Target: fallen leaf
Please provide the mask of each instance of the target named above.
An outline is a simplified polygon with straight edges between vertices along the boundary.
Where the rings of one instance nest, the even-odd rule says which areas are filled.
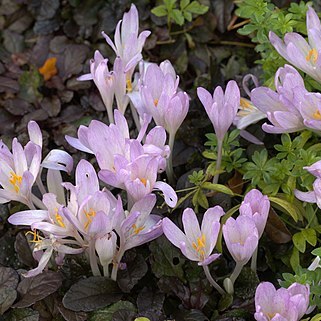
[[[50,57],[52,58],[48,58],[43,65],[43,66],[38,69],[41,75],[42,74],[43,76],[45,81],[49,80],[50,79],[55,75],[59,72],[58,71],[56,67],[57,58],[55,57]]]

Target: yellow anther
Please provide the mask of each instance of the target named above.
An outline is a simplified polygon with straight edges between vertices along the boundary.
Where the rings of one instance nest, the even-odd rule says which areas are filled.
[[[318,51],[314,48],[312,49],[308,52],[308,53],[306,57],[306,61],[309,61],[307,62],[311,61],[315,64],[317,62],[318,58]]]
[[[132,92],[133,88],[132,87],[132,83],[130,77],[126,76],[126,89],[127,93],[128,93]]]
[[[22,176],[17,175],[17,174],[12,171],[11,170],[10,175],[11,175],[9,181],[13,186],[16,193],[18,193],[20,189],[20,186],[22,182]]]
[[[159,100],[158,99],[154,99],[154,106],[157,107],[158,105]]]
[[[253,107],[250,101],[244,98],[240,98],[240,107],[243,109],[247,109],[252,110],[253,108]]]
[[[205,254],[205,253],[204,249],[206,245],[206,239],[205,234],[202,234],[200,238],[199,236],[197,239],[197,245],[194,241],[192,244],[192,246],[200,255],[202,258]]]
[[[62,216],[58,214],[58,210],[56,208],[55,218],[58,225],[64,228],[66,227],[63,220]]]
[[[33,240],[32,240],[28,242],[35,243],[40,243],[42,242],[41,238],[42,239],[39,235],[39,233],[35,230],[33,231],[29,231],[25,233],[26,236],[30,234],[33,235]]]
[[[93,219],[94,216],[95,218],[96,212],[92,209],[91,209],[88,211],[84,210],[85,215],[87,218],[87,220],[84,226],[85,230],[87,231],[87,230]]]
[[[136,235],[140,233],[144,228],[146,226],[137,227],[136,224],[133,224],[132,227],[134,231],[134,235],[135,233]]]
[[[140,179],[140,180],[144,185],[146,188],[147,180],[148,179],[143,178]]]
[[[318,110],[313,114],[313,118],[317,120],[321,120],[321,114],[319,110]]]

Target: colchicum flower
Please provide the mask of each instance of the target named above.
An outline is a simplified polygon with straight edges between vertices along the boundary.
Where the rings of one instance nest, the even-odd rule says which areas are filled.
[[[279,54],[296,67],[300,69],[320,83],[321,81],[321,66],[320,62],[321,40],[320,36],[321,32],[321,26],[319,18],[317,14],[312,7],[308,8],[306,19],[308,38],[308,43],[299,33],[287,33],[284,37],[284,42],[274,33],[270,31],[269,38],[271,42]]]
[[[258,245],[259,236],[257,228],[255,223],[253,219],[245,215],[240,215],[235,219],[231,217],[227,220],[222,229],[225,242],[227,247],[235,262],[241,265],[245,265],[249,260],[253,254]]]
[[[198,262],[198,265],[202,265],[206,266],[218,258],[221,254],[212,254],[214,247],[215,247],[220,229],[220,219],[224,212],[220,205],[207,210],[204,215],[201,227],[201,229],[195,213],[192,209],[188,208],[184,210],[182,218],[185,234],[170,220],[167,218],[163,218],[163,230],[165,235],[172,244],[181,249],[182,253],[190,260]]]
[[[99,91],[103,101],[107,110],[109,121],[113,123],[113,111],[112,113],[115,90],[115,77],[113,73],[109,71],[108,66],[108,59],[103,57],[100,52],[96,50],[93,58],[90,62],[90,73],[81,76],[76,80],[82,81],[93,80]]]
[[[128,82],[131,82],[131,78],[136,65],[142,60],[142,55],[141,53],[147,37],[150,35],[151,31],[143,31],[138,35],[139,22],[138,13],[136,6],[132,4],[129,12],[125,13],[122,20],[119,21],[116,27],[114,38],[114,44],[109,36],[104,33],[102,33],[107,42],[117,55],[121,59],[124,66],[124,70],[126,74],[126,78]]]
[[[273,124],[271,125],[265,123],[262,127],[263,130],[269,133],[289,133],[299,131],[305,128],[303,121],[303,118],[298,108],[306,93],[308,93],[304,86],[303,80],[299,73],[292,67],[286,64],[285,67],[279,68],[275,76],[275,85],[277,92],[274,91],[267,87],[259,87],[252,90],[251,95],[251,100],[257,108],[267,115],[268,120]]]
[[[270,202],[267,196],[262,194],[259,190],[253,189],[246,194],[244,200],[241,205],[239,211],[240,211],[240,215],[247,216],[253,219],[257,229],[259,238],[262,236],[267,220],[270,208]]]
[[[282,288],[276,290],[274,286],[269,282],[263,282],[256,288],[255,300],[256,312],[254,316],[257,321],[299,321],[303,317],[307,310],[309,305],[309,287],[298,283],[293,283],[288,289]]]
[[[231,126],[236,115],[240,104],[240,92],[238,87],[235,81],[229,81],[226,88],[225,94],[220,86],[216,87],[213,96],[205,89],[201,87],[197,88],[197,94],[205,109],[213,125],[216,135],[219,140],[223,140],[224,136],[227,132],[230,126]]]

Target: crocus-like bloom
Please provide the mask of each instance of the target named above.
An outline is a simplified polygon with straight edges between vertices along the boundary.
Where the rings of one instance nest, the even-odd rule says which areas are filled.
[[[241,205],[239,210],[241,215],[247,216],[253,219],[255,224],[258,231],[259,238],[262,236],[267,220],[270,208],[270,202],[267,196],[262,194],[258,189],[253,189],[247,193]]]
[[[294,194],[299,200],[304,201],[310,203],[316,203],[319,208],[321,209],[321,178],[318,178],[314,181],[313,186],[313,191],[306,192],[302,192],[298,190],[294,190]]]
[[[185,118],[187,114],[189,106],[189,98],[186,93],[178,90],[179,79],[176,75],[175,72],[169,62],[163,62],[163,65],[159,66],[152,64],[148,66],[143,82],[143,86],[141,88],[141,99],[147,113],[152,116],[156,124],[165,128],[167,132],[174,136]]]
[[[321,94],[319,93],[306,93],[303,99],[301,99],[298,108],[304,120],[304,125],[309,128],[316,130],[321,131]]]
[[[227,220],[223,227],[223,234],[227,248],[235,261],[237,263],[244,265],[248,262],[258,245],[259,236],[257,230],[256,225],[253,219],[245,215],[239,215],[236,220],[231,217]]]
[[[274,286],[269,282],[263,282],[257,287],[255,297],[256,312],[254,316],[257,321],[299,321],[306,312],[309,304],[309,290],[308,286],[303,285],[296,283],[292,284],[288,289],[282,288],[276,290]]]
[[[163,182],[157,181],[157,173],[165,169],[165,160],[169,154],[169,147],[165,145],[166,136],[165,131],[162,127],[156,127],[147,134],[146,139],[146,144],[142,145],[137,139],[130,139],[128,126],[125,117],[117,110],[115,110],[115,123],[108,126],[98,121],[92,121],[87,129],[83,128],[78,139],[66,137],[67,141],[73,146],[82,150],[89,150],[95,154],[100,168],[99,177],[106,183],[112,186],[125,189],[131,198],[131,204],[152,192],[153,189],[160,189],[164,194],[166,203],[173,208],[176,205],[177,197],[173,189],[167,184]]]
[[[104,33],[102,33],[110,47],[114,50],[117,56],[120,57],[124,65],[124,69],[126,73],[127,79],[130,82],[135,67],[142,58],[142,54],[141,53],[147,37],[150,35],[150,31],[143,31],[138,35],[139,22],[138,13],[136,6],[132,4],[129,12],[125,13],[122,20],[119,21],[116,27],[114,38],[114,44],[109,36]]]
[[[201,227],[201,229],[196,214],[192,209],[188,208],[184,210],[182,218],[185,234],[168,218],[163,218],[163,230],[165,235],[172,244],[181,249],[182,253],[190,260],[198,262],[198,265],[208,265],[219,257],[219,254],[212,254],[212,253],[217,241],[218,234],[220,230],[220,219],[224,212],[220,205],[207,210],[204,215]]]
[[[240,92],[238,87],[235,81],[229,81],[224,94],[223,90],[220,86],[216,87],[214,91],[213,96],[205,89],[201,87],[197,88],[197,94],[205,109],[214,127],[215,133],[219,140],[223,140],[224,136],[233,122],[239,107],[240,103]]]
[[[37,177],[41,172],[41,168],[43,167],[54,170],[63,170],[68,172],[72,171],[73,163],[72,157],[66,152],[59,150],[52,150],[41,163],[42,143],[42,135],[39,127],[37,123],[31,120],[28,124],[28,131],[30,140],[23,149],[22,146],[15,137],[13,140],[12,145],[12,154],[4,143],[0,140],[0,184],[3,189],[0,189],[0,203],[5,203],[11,200],[19,201],[33,208],[31,199],[32,189]]]
[[[269,133],[289,133],[298,131],[305,128],[302,117],[298,108],[306,93],[308,93],[304,86],[303,80],[299,73],[292,67],[286,64],[285,67],[279,68],[275,76],[275,85],[277,92],[274,91],[267,87],[259,87],[252,90],[251,95],[251,100],[256,107],[267,115],[267,117],[272,124],[273,125],[265,124],[262,126],[263,130]]]
[[[97,49],[94,54],[94,58],[90,62],[90,73],[83,75],[78,78],[79,81],[93,80],[99,91],[104,103],[108,113],[109,121],[113,123],[113,114],[112,112],[115,88],[115,81],[113,73],[109,71],[108,66],[108,58],[105,59]]]
[[[269,37],[272,44],[281,56],[283,57],[292,64],[306,73],[316,80],[321,82],[321,66],[320,62],[321,40],[320,33],[321,35],[321,25],[317,13],[310,6],[307,12],[307,21],[308,43],[300,34],[294,33],[287,33],[284,37],[284,42],[274,33],[270,31]]]

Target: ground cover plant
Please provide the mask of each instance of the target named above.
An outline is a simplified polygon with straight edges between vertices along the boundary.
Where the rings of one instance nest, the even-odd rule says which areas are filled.
[[[250,0],[230,1],[163,0],[156,3],[148,0],[110,2],[69,0],[65,1],[3,1],[0,7],[2,46],[0,52],[1,135],[0,150],[0,318],[4,320],[131,320],[142,321],[173,320],[243,320],[274,321],[321,320],[321,239],[320,209],[321,205],[321,145],[319,141],[321,126],[321,23],[318,15],[321,5],[318,1],[303,2]]]

